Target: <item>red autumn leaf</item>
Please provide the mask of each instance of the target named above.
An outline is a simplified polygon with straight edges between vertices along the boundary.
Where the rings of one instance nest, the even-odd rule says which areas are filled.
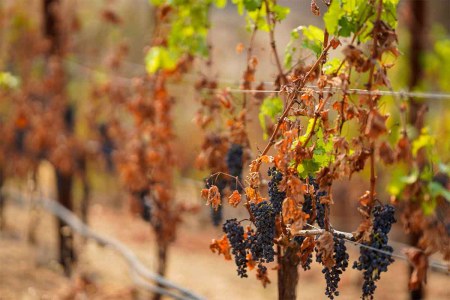
[[[335,36],[330,42],[332,48],[335,49],[340,45],[341,45],[341,43]]]

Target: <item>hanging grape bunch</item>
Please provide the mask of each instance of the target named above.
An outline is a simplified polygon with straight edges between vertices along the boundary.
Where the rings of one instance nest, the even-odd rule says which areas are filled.
[[[315,254],[315,262],[322,264],[326,285],[325,295],[331,299],[340,295],[338,285],[344,272],[348,269],[350,257],[347,251],[346,239],[361,246],[360,257],[353,267],[364,272],[363,298],[371,298],[376,288],[374,283],[392,262],[392,248],[387,245],[389,231],[395,220],[393,206],[380,204],[376,197],[376,157],[379,145],[376,141],[388,133],[386,122],[388,117],[380,112],[378,107],[379,95],[372,95],[370,91],[386,84],[386,71],[378,68],[383,52],[389,52],[397,56],[395,25],[396,5],[385,1],[359,2],[351,3],[340,0],[330,1],[324,14],[325,29],[309,26],[300,26],[293,31],[292,39],[285,52],[284,67],[279,56],[274,37],[274,29],[290,10],[272,1],[267,0],[258,5],[242,5],[241,9],[253,16],[261,13],[269,34],[271,49],[278,71],[274,84],[282,93],[264,96],[256,91],[253,95],[261,106],[258,117],[267,140],[266,146],[258,149],[258,155],[251,163],[247,177],[242,177],[241,150],[237,142],[230,145],[226,159],[229,177],[238,179],[240,183],[235,185],[233,195],[243,191],[245,196],[228,199],[234,208],[240,204],[247,210],[248,218],[227,220],[223,228],[226,235],[220,240],[214,240],[210,249],[226,256],[229,251],[234,255],[239,275],[247,278],[248,271],[257,265],[256,276],[264,285],[270,282],[268,263],[277,262],[279,296],[283,299],[294,299],[300,264],[304,270],[310,270]],[[332,205],[334,204],[332,187],[335,180],[351,178],[353,174],[366,169],[370,170],[368,190],[360,200],[360,211],[363,215],[363,221],[354,234],[337,231],[331,224]],[[251,42],[247,51],[247,67],[242,79],[242,88],[251,90],[257,63],[252,56],[253,39],[261,25],[250,18]],[[294,61],[297,40],[302,35],[303,46],[316,57],[309,66],[302,60]],[[356,136],[348,137],[342,129],[352,119],[360,128]],[[248,97],[246,92],[242,97],[244,105],[239,114],[234,107],[229,112],[235,121],[245,114]],[[350,88],[365,88],[370,93],[353,98],[346,91]],[[342,51],[345,59],[328,61],[328,55],[335,50]],[[368,79],[364,85],[351,81],[350,76],[356,74]],[[319,7],[312,0],[311,9],[315,16],[322,15]],[[260,169],[264,165],[268,167],[267,182]],[[235,128],[244,128],[231,121],[231,138]],[[350,19],[354,20],[356,27],[345,27]],[[375,26],[370,30],[363,27],[368,21]],[[208,203],[213,203],[207,192],[203,191]],[[353,38],[343,44],[342,36]],[[256,89],[262,91],[265,85],[261,84]],[[364,18],[359,14],[364,10]],[[223,104],[228,99],[221,98]]]
[[[373,295],[376,288],[376,281],[378,281],[382,272],[387,272],[387,268],[394,260],[390,254],[393,252],[393,248],[388,245],[388,234],[390,231],[392,224],[396,222],[394,215],[395,211],[394,207],[390,205],[376,205],[373,210],[373,231],[368,242],[363,242],[367,247],[362,246],[360,249],[360,256],[358,260],[353,263],[353,268],[363,271],[364,281],[362,289],[364,298],[373,299]],[[376,251],[377,249],[383,252]]]

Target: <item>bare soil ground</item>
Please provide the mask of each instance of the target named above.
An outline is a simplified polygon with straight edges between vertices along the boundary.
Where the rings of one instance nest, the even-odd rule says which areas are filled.
[[[0,234],[0,299],[142,299],[149,296],[134,288],[126,262],[111,249],[99,246],[91,241],[83,242],[81,238],[77,238],[76,242],[79,259],[75,273],[70,279],[63,276],[60,268],[56,262],[56,243],[54,237],[55,226],[53,217],[45,212],[39,211],[39,223],[37,229],[37,241],[35,245],[28,244],[26,240],[30,212],[25,206],[9,203],[6,208],[7,229]],[[214,228],[206,222],[207,214],[206,208],[198,217],[189,217],[186,223],[180,228],[178,239],[171,249],[168,273],[169,279],[204,296],[208,299],[276,299],[276,271],[271,271],[272,284],[264,289],[256,279],[253,271],[248,279],[241,279],[236,276],[234,263],[217,256],[208,249],[211,238],[221,237],[220,229]],[[154,240],[148,224],[131,215],[127,209],[116,209],[97,203],[92,206],[89,217],[90,224],[96,231],[116,238],[131,248],[145,264],[152,268],[155,264]],[[408,265],[403,261],[397,261],[391,267],[389,273],[383,273],[375,299],[408,299],[407,288],[407,273]],[[312,270],[305,272],[301,271],[298,289],[298,299],[325,299],[324,291],[325,281],[318,266],[313,266]],[[430,272],[427,287],[427,299],[450,299],[449,276]],[[340,284],[340,299],[360,299],[361,274],[353,269],[344,274]],[[349,245],[352,260],[357,258],[357,250]]]

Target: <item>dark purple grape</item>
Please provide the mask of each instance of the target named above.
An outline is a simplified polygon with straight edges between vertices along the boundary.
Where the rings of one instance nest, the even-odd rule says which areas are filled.
[[[358,260],[353,263],[353,268],[362,271],[364,280],[362,288],[363,296],[364,299],[372,299],[376,288],[375,282],[380,279],[381,273],[387,271],[388,267],[394,260],[391,255],[374,250],[367,247],[361,246],[360,249],[360,256]],[[388,234],[392,226],[392,224],[396,222],[395,216],[395,208],[391,205],[376,205],[373,210],[373,231],[370,238],[370,242],[366,242],[362,244],[375,249],[378,249],[384,252],[393,253],[393,248],[387,244],[388,242]]]
[[[237,219],[231,219],[227,220],[223,226],[223,230],[226,234],[231,246],[237,268],[237,272],[240,277],[247,277],[247,270],[246,247],[246,242],[244,239],[244,229],[237,221]]]

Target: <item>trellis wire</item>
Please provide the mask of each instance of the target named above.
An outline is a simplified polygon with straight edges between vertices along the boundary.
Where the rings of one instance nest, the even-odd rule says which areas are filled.
[[[353,89],[344,89],[336,87],[331,88],[326,86],[322,91],[319,87],[311,85],[306,85],[304,89],[301,90],[304,92],[310,89],[317,93],[320,92],[326,93],[330,93],[340,91],[344,92],[348,94],[365,95],[389,96],[393,96],[403,98],[416,98],[433,99],[450,100],[450,94],[439,93],[423,92],[394,91],[379,90],[375,90]],[[228,88],[226,87],[222,89],[207,89],[219,92],[222,91],[227,91],[233,93],[282,93],[284,90],[268,90],[248,89]]]
[[[366,248],[376,252],[391,256],[405,261],[411,264],[408,258],[404,255],[393,253],[369,246],[349,239],[348,233],[337,231],[333,231],[336,237],[341,239],[352,244],[357,247],[362,248]],[[434,260],[429,260],[429,267],[448,275],[450,274],[450,266],[439,262]],[[325,230],[316,227],[310,224],[305,224],[312,228],[316,231],[324,232]],[[406,245],[401,252],[408,248],[412,248],[417,250],[423,252],[421,249],[413,247],[409,247]],[[393,241],[393,243],[400,244],[404,244],[397,242]],[[340,235],[344,235],[344,237],[338,236]]]
[[[42,197],[34,197],[32,200],[38,203],[45,209],[59,218],[81,235],[95,241],[100,245],[110,247],[119,253],[127,262],[132,273],[133,280],[135,280],[138,285],[146,289],[159,294],[166,295],[178,300],[203,300],[204,298],[178,285],[151,271],[141,263],[133,252],[120,242],[112,238],[97,233],[84,223],[75,215],[63,206],[54,200]],[[5,192],[15,200],[20,202],[24,202],[20,193],[20,192],[10,189]],[[137,281],[135,275],[139,275],[148,280],[152,280],[165,287],[153,286],[142,279]],[[182,295],[178,295],[166,288],[168,288],[175,290]]]
[[[365,95],[392,96],[405,99],[408,98],[434,99],[435,100],[450,100],[450,93],[427,92],[401,91],[374,90],[356,89],[343,89],[339,87],[325,87],[321,90],[318,86],[310,85],[305,85],[305,89],[301,90],[304,91],[310,89],[316,92],[330,93],[338,91],[344,92],[348,94]],[[269,90],[247,89],[243,89],[229,86],[227,87],[212,89],[206,88],[204,89],[217,92],[226,91],[233,93],[282,93],[284,90]],[[96,70],[93,68],[79,63],[73,60],[66,59],[66,61],[83,69],[87,72],[104,74],[118,79],[125,84],[130,84],[134,79],[114,74],[110,75],[103,71]],[[232,80],[220,79],[215,81],[221,83],[232,83]],[[195,79],[190,80],[185,78],[183,81],[193,82]],[[262,82],[267,84],[270,82]],[[195,78],[196,76],[190,75]]]

